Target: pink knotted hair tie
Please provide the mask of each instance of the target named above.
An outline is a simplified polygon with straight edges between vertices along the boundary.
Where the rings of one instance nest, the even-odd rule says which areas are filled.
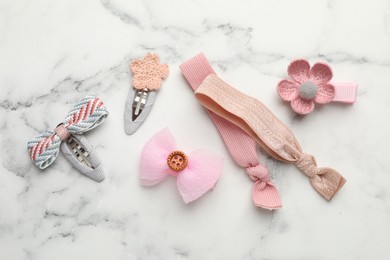
[[[326,199],[330,200],[344,184],[346,180],[336,171],[330,168],[318,168],[315,160],[313,156],[303,153],[301,148],[290,129],[279,120],[266,106],[256,99],[242,93],[226,83],[214,74],[210,74],[205,78],[197,89],[195,95],[199,102],[206,108],[220,117],[237,126],[250,136],[270,155],[276,159],[288,163],[295,163],[299,169],[309,177],[310,182],[317,192]],[[191,64],[198,67],[194,70],[202,70],[201,65],[208,63],[204,55],[200,54],[189,61],[196,60]]]
[[[227,147],[229,152],[236,163],[241,167],[245,168],[251,180],[255,182],[252,189],[252,198],[255,205],[259,207],[265,208],[270,210],[280,208],[282,204],[276,188],[270,179],[268,169],[261,164],[257,158],[256,143],[252,138],[240,128],[228,120],[208,110],[208,113],[221,135]],[[201,54],[180,65],[181,71],[193,90],[197,90],[197,89],[208,75],[215,75],[215,72],[207,61],[203,54]]]
[[[285,101],[291,101],[291,108],[297,113],[304,115],[314,111],[315,103],[324,104],[334,101],[345,103],[353,103],[356,101],[357,85],[356,83],[344,83],[330,82],[333,76],[332,70],[330,66],[324,63],[316,63],[311,68],[309,62],[303,59],[299,59],[291,62],[287,70],[291,80],[284,79],[279,82],[277,86],[277,90],[280,97]]]

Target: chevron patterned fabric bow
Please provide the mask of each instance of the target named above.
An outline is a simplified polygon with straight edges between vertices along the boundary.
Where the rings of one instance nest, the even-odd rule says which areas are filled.
[[[49,130],[39,135],[32,140],[28,142],[27,147],[32,160],[40,169],[44,169],[51,165],[58,155],[60,146],[63,141],[68,138],[70,134],[81,134],[90,130],[100,125],[109,113],[101,100],[93,96],[88,96],[84,98],[70,110],[65,119],[61,124],[59,124],[55,130]]]
[[[223,163],[223,159],[216,155],[206,150],[198,150],[191,153],[187,156],[182,152],[176,150],[176,142],[170,131],[166,128],[154,135],[145,145],[141,154],[140,173],[139,177],[142,185],[147,186],[153,186],[163,181],[170,175],[176,177],[177,181],[177,187],[185,203],[188,203],[199,198],[208,191],[214,188],[218,180],[222,170]]]

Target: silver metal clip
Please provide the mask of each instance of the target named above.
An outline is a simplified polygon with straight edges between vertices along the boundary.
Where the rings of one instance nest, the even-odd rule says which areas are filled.
[[[94,167],[89,159],[89,154],[83,146],[72,136],[70,136],[67,141],[68,145],[69,145],[71,150],[79,162],[84,163],[89,167],[93,169],[94,169]]]
[[[142,89],[144,90],[137,90],[133,101],[132,108],[132,121],[134,121],[141,113],[144,108],[148,98],[148,94],[149,90],[146,88]]]
[[[70,163],[83,174],[92,179],[99,182],[105,179],[105,175],[101,166],[101,161],[99,157],[91,144],[82,134],[72,134],[67,140],[61,143],[61,150]]]

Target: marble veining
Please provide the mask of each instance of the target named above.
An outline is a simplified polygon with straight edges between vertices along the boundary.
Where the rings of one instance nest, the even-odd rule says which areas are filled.
[[[261,1],[249,0],[237,1],[175,0],[169,1],[119,0],[53,1],[1,0],[0,8],[0,259],[33,259],[272,259],[390,259],[388,242],[390,238],[390,154],[390,122],[387,118],[390,104],[390,2],[386,0]],[[330,166],[342,173],[348,182],[331,202],[324,201],[312,188],[307,178],[295,166],[277,162],[259,150],[259,157],[268,167],[281,195],[284,207],[276,212],[255,208],[250,198],[252,183],[245,172],[234,164],[213,124],[197,101],[181,74],[178,65],[200,52],[204,52],[220,76],[243,92],[258,98],[290,127],[306,152],[315,154],[319,166]],[[153,188],[140,187],[138,180],[138,161],[143,144],[155,133],[167,125],[185,150],[205,148],[225,158],[223,173],[215,189],[194,203],[186,205],[182,202],[172,178]],[[30,161],[26,148],[27,141],[43,130],[53,128],[61,121],[74,103],[89,94],[99,95],[111,114],[101,126],[86,134],[102,159],[107,178],[101,183],[96,183],[78,173],[61,154],[48,169],[41,171]],[[308,116],[295,115],[287,103],[280,100],[275,89],[279,80],[287,76],[286,69],[291,60],[303,57],[313,63],[320,61],[331,63],[335,81],[356,81],[359,85],[357,103],[353,105],[330,104],[318,107]],[[128,137],[123,131],[123,116],[131,75],[129,68],[130,61],[143,56],[148,52],[158,52],[162,62],[170,65],[170,74],[164,82],[148,119],[134,135]]]

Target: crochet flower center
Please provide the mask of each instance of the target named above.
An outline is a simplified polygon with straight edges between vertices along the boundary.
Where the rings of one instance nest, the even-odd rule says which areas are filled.
[[[318,90],[318,86],[313,82],[309,80],[301,84],[299,88],[299,96],[304,99],[309,100],[310,100],[316,97]]]

